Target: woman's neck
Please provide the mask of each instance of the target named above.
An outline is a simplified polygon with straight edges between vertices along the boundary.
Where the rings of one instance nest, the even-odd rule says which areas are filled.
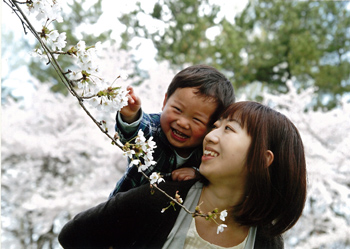
[[[232,207],[240,203],[244,195],[244,191],[243,187],[232,188],[232,186],[229,187],[221,185],[220,186],[216,186],[212,184],[208,184],[210,185],[203,187],[202,193],[200,198],[201,208],[203,205],[203,209],[209,209],[201,211],[207,212],[211,211],[216,208],[220,210],[231,210]]]
[[[231,247],[237,245],[243,241],[246,237],[248,235],[249,227],[243,226],[234,221],[234,217],[230,212],[232,209],[232,207],[240,203],[242,199],[243,191],[238,189],[224,188],[221,185],[221,188],[216,188],[212,185],[208,185],[203,188],[199,202],[199,207],[201,211],[205,214],[213,211],[216,207],[220,212],[226,209],[229,212],[224,222],[217,217],[214,222],[212,219],[207,220],[200,217],[196,217],[196,227],[197,231],[201,238],[213,244],[225,247]],[[217,228],[219,224],[223,224],[227,225],[223,232],[217,235]]]

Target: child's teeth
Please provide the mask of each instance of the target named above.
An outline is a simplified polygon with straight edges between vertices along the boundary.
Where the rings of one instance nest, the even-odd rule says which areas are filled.
[[[183,138],[187,138],[187,136],[183,134],[176,130],[174,130],[174,134],[175,133],[179,136]]]

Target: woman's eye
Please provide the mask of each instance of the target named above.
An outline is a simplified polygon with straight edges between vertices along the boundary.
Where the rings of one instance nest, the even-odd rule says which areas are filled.
[[[225,126],[225,130],[234,131],[234,129],[229,126]]]
[[[213,124],[211,127],[211,130],[217,129],[218,128],[217,125]]]
[[[213,129],[217,129],[220,125],[220,123],[218,121],[214,123],[211,128]]]

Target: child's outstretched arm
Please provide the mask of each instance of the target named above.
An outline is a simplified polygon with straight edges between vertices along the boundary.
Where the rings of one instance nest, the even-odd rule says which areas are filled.
[[[197,171],[193,168],[184,167],[184,168],[177,169],[173,171],[172,172],[172,180],[175,181],[184,181],[193,179],[197,177],[196,172]]]
[[[126,123],[131,123],[135,121],[139,118],[139,111],[141,107],[141,100],[135,93],[133,87],[129,86],[128,85],[127,90],[129,90],[128,99],[128,105],[121,109],[120,113],[123,121],[128,122]]]

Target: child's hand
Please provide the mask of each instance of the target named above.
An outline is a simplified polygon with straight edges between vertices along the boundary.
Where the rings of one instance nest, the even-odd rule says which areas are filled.
[[[181,169],[177,169],[173,171],[172,172],[172,180],[175,181],[183,181],[190,180],[196,178],[196,170],[192,168],[179,168]]]
[[[120,112],[124,121],[128,123],[131,123],[137,120],[139,115],[138,113],[141,107],[141,99],[136,95],[135,94],[133,87],[129,86],[128,85],[127,90],[129,90],[128,99],[128,106],[123,107]]]

